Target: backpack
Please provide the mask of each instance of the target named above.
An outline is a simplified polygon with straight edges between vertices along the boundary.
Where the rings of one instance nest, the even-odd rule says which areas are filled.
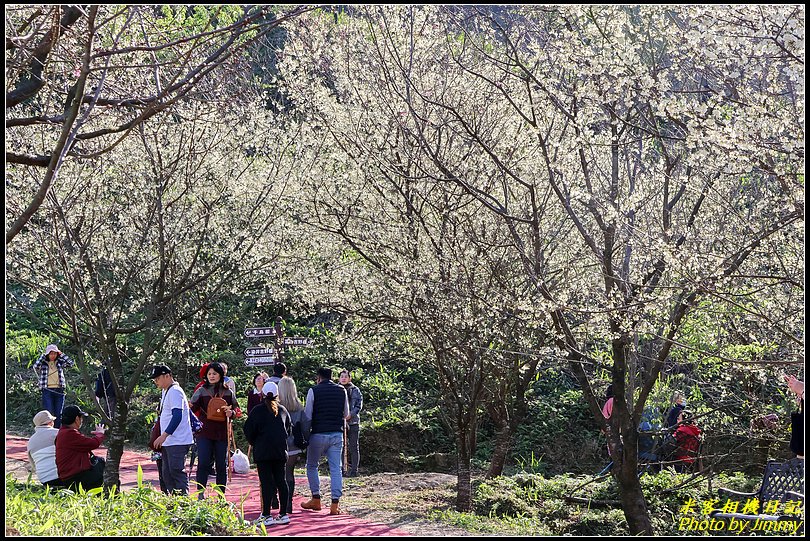
[[[302,450],[306,449],[308,446],[308,442],[305,438],[303,434],[301,421],[299,419],[294,425],[292,429],[293,439],[295,446]]]
[[[224,407],[227,407],[227,402],[222,398],[214,395],[209,402],[206,411],[207,420],[224,422],[227,418]]]

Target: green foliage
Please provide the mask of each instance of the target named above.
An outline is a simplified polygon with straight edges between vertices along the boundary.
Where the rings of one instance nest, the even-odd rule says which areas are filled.
[[[6,357],[6,382],[8,391],[6,395],[6,423],[11,426],[18,427],[23,427],[27,430],[32,430],[31,420],[36,413],[42,409],[42,403],[41,392],[38,385],[38,376],[32,369],[33,364],[44,351],[47,344],[55,342],[53,336],[34,330],[12,330],[7,320],[6,325],[5,353]],[[72,400],[76,403],[76,391],[68,388],[68,396],[65,400]]]
[[[629,531],[622,511],[617,508],[576,503],[565,499],[568,495],[603,502],[618,502],[619,497],[615,481],[610,477],[594,482],[590,476],[561,475],[549,478],[534,474],[518,474],[513,476],[490,479],[474,483],[473,512],[437,511],[432,514],[433,518],[474,532],[516,535],[540,534],[545,535],[627,535]],[[658,474],[641,476],[641,483],[650,511],[656,533],[660,535],[684,535],[677,529],[682,506],[690,499],[698,503],[697,512],[702,513],[702,504],[716,497],[716,488],[721,486],[740,491],[753,491],[762,479],[755,476],[747,477],[741,473],[719,474],[713,478],[711,491],[707,478],[700,478],[681,487],[689,476],[666,470]]]
[[[499,477],[480,484],[477,488],[474,503],[474,510],[479,514],[487,516],[532,517],[538,514],[535,506],[538,500],[538,495],[535,487],[519,487],[513,478]]]
[[[207,6],[203,5],[189,6],[172,6],[164,5],[161,10],[161,17],[156,20],[159,28],[165,31],[178,32],[180,36],[185,36],[203,32],[216,28],[229,25],[235,22],[244,14],[242,6]]]
[[[66,490],[51,491],[49,487],[18,482],[10,475],[6,476],[6,525],[15,528],[23,535],[94,536],[147,536],[154,537],[184,535],[248,535],[256,533],[254,528],[247,525],[234,511],[233,504],[217,499],[198,501],[191,497],[168,497],[150,488],[139,488],[124,492],[112,491],[104,496],[99,489],[76,493]]]
[[[464,513],[453,510],[435,510],[429,514],[428,518],[470,531],[485,534],[507,534],[525,536],[545,536],[554,535],[548,526],[531,518],[517,517],[500,517],[496,520],[488,516],[484,517],[473,513]]]
[[[541,473],[561,473],[565,472],[582,473],[598,471],[605,464],[603,438],[596,427],[591,413],[573,379],[561,371],[550,370],[541,374],[528,393],[528,407],[526,421],[518,428],[512,450],[512,457],[519,470]]]

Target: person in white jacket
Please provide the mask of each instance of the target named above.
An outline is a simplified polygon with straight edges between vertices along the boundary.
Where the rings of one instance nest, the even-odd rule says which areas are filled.
[[[33,421],[35,428],[35,432],[28,441],[27,448],[32,471],[43,485],[54,487],[64,486],[58,476],[55,455],[56,451],[55,440],[59,430],[54,427],[55,418],[48,410],[42,410],[34,416]]]

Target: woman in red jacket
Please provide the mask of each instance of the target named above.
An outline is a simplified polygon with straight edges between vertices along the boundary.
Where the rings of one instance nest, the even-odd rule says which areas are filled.
[[[694,414],[689,410],[683,409],[677,417],[678,424],[674,436],[677,446],[674,457],[676,461],[675,470],[681,474],[692,469],[692,467],[698,456],[700,441],[700,437],[702,432],[694,423]]]

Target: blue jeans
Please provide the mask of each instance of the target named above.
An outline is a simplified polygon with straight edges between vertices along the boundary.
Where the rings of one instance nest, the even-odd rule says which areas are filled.
[[[318,474],[318,467],[321,457],[325,454],[328,460],[330,472],[331,496],[333,501],[339,500],[342,495],[342,465],[341,456],[343,448],[343,432],[331,432],[329,433],[317,433],[310,436],[307,452],[307,476],[311,493],[315,495],[320,495],[320,482]]]
[[[216,470],[216,483],[224,491],[227,481],[228,462],[227,451],[227,440],[211,440],[207,438],[198,437],[197,441],[198,463],[196,475],[197,488],[202,491],[206,487],[211,466],[212,458],[215,458]],[[200,491],[200,500],[204,494]]]
[[[47,388],[42,390],[42,401],[43,409],[48,411],[57,418],[54,421],[54,428],[60,428],[61,424],[61,416],[65,399],[65,389],[61,388],[51,389]]]

